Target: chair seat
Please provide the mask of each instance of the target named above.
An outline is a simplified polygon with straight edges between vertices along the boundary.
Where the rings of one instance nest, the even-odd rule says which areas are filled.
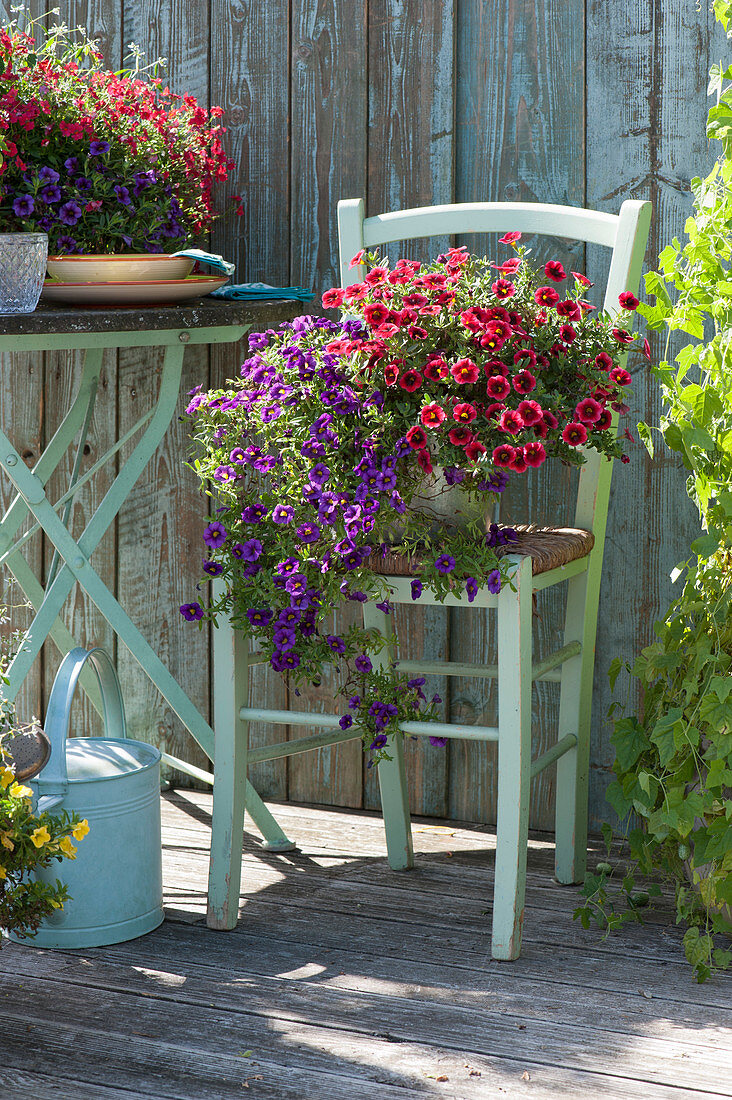
[[[496,547],[497,556],[509,553],[532,557],[532,574],[535,576],[588,556],[596,541],[592,532],[581,528],[557,527],[540,527],[533,525],[518,525],[514,527],[518,535],[518,541]],[[387,551],[385,555],[374,553],[368,558],[368,566],[374,572],[389,576],[408,576],[419,573],[423,557],[418,553],[410,557],[396,547]]]

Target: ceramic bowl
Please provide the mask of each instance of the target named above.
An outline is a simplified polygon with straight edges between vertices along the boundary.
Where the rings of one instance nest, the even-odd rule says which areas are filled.
[[[187,257],[175,257],[164,254],[121,254],[117,255],[83,255],[49,256],[47,266],[49,277],[64,283],[117,282],[141,282],[163,280],[184,279],[191,273],[194,261]]]

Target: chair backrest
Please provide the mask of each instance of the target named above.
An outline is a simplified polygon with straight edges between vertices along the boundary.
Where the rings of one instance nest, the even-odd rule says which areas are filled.
[[[578,208],[547,204],[484,202],[423,207],[366,217],[363,199],[348,199],[338,202],[338,220],[341,287],[363,280],[364,267],[349,268],[350,261],[359,251],[394,241],[437,236],[514,231],[567,238],[603,246],[613,250],[603,307],[612,315],[619,310],[618,295],[625,290],[637,293],[649,231],[652,207],[649,201],[629,200],[624,202],[618,215]],[[601,558],[608,509],[612,464],[592,449],[585,450],[586,463],[581,467],[574,525],[594,532],[598,553]]]

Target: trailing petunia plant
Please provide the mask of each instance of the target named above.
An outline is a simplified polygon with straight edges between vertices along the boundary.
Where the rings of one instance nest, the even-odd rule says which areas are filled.
[[[726,939],[732,933],[732,270],[732,69],[717,64],[711,71],[710,91],[717,99],[709,113],[708,136],[722,141],[723,152],[706,178],[691,180],[695,208],[685,227],[685,244],[676,239],[659,255],[659,270],[646,275],[646,288],[656,304],[639,307],[651,328],[667,332],[665,357],[653,370],[661,385],[663,412],[658,426],[639,425],[652,457],[659,439],[687,471],[687,491],[698,510],[703,533],[692,544],[690,558],[676,569],[676,579],[683,577],[683,591],[654,628],[656,639],[632,664],[616,660],[610,670],[614,681],[624,665],[642,688],[642,708],[639,714],[626,713],[614,722],[615,778],[607,796],[621,819],[632,811],[640,825],[629,833],[631,852],[642,874],[660,874],[674,885],[678,918],[688,926],[683,939],[686,955],[700,981],[732,962]],[[632,876],[625,876],[627,905],[617,905],[607,884],[613,868],[604,863],[586,885],[587,901],[576,913],[586,921],[595,914],[614,925],[637,915]],[[732,4],[717,0],[713,11],[732,37]],[[671,337],[682,333],[690,338],[671,360],[669,353]]]
[[[204,575],[220,579],[216,595],[182,605],[182,616],[198,622],[225,614],[256,638],[273,667],[300,685],[319,679],[324,661],[341,667],[342,728],[359,727],[373,763],[384,753],[388,735],[422,706],[427,719],[435,713],[421,692],[425,680],[373,667],[383,639],[357,625],[338,635],[327,625],[329,614],[343,602],[374,600],[387,614],[391,609],[380,563],[395,545],[413,566],[412,599],[416,600],[427,585],[441,597],[463,591],[472,602],[481,586],[496,594],[509,577],[504,557],[517,533],[488,522],[490,510],[510,478],[542,465],[549,457],[581,465],[585,446],[622,458],[622,441],[616,437],[615,415],[625,412],[630,375],[622,364],[635,338],[622,321],[597,315],[581,295],[589,281],[575,272],[570,279],[557,260],[536,273],[514,232],[502,239],[516,254],[497,266],[455,247],[428,265],[400,259],[392,269],[374,253],[353,258],[369,267],[363,282],[325,293],[322,305],[349,311],[340,321],[305,316],[249,339],[250,355],[241,367],[240,377],[209,393],[194,391],[187,412],[196,446],[195,470],[215,504],[204,534]],[[623,318],[631,318],[638,299],[622,294]],[[445,519],[445,499],[455,513]]]
[[[171,253],[206,235],[216,215],[212,194],[217,181],[225,180],[232,165],[222,146],[221,107],[202,108],[192,96],[175,96],[159,77],[141,68],[139,51],[134,54],[135,66],[116,73],[105,70],[102,57],[82,27],[70,32],[62,23],[47,29],[37,20],[21,31],[16,20],[0,29],[0,232],[47,232],[50,254],[133,252]]]

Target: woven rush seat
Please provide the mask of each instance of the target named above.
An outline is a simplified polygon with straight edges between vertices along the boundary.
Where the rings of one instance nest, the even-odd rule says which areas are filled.
[[[538,575],[589,555],[595,544],[594,534],[586,529],[563,527],[539,527],[535,525],[518,525],[514,527],[519,537],[517,541],[495,547],[496,555],[515,554],[532,557],[532,575]],[[397,548],[392,548],[384,555],[375,552],[368,558],[368,566],[374,572],[389,576],[408,576],[418,573],[422,564],[422,557],[418,552],[411,557]]]

